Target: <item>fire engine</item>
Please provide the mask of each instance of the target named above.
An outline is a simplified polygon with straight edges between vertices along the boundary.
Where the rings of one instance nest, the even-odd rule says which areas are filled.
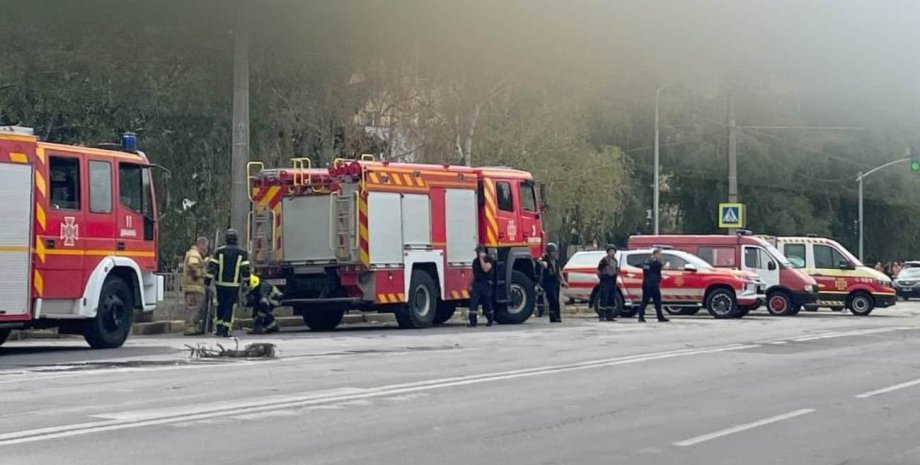
[[[337,160],[326,169],[312,169],[308,159],[294,159],[290,168],[268,169],[257,161],[248,166],[252,206],[249,229],[251,260],[260,275],[284,289],[284,303],[293,307],[312,331],[334,330],[348,310],[392,312],[401,328],[423,328],[448,321],[458,306],[467,305],[476,244],[483,244],[495,260],[493,297],[498,323],[521,324],[531,316],[535,304],[536,258],[541,254],[545,235],[541,219],[542,190],[529,173],[509,168],[392,163],[365,156],[358,160]]]
[[[0,342],[4,341],[13,329],[58,327],[61,333],[83,335],[92,348],[121,347],[130,332],[135,308],[151,312],[163,294],[163,279],[155,274],[157,263],[157,219],[151,166],[144,154],[136,149],[136,137],[126,133],[121,146],[107,144],[98,148],[62,145],[40,141],[29,128],[0,126],[0,219],[0,310]]]

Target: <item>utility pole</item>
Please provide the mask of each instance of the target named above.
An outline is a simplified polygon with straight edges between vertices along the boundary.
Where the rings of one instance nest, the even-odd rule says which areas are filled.
[[[248,0],[239,0],[236,5],[236,14],[234,32],[233,95],[231,174],[231,211],[230,226],[235,229],[244,237],[248,237],[247,230],[247,222],[249,207],[247,190],[248,184],[246,177],[246,165],[250,160],[249,141],[250,137],[249,114],[249,18],[247,4]]]
[[[728,202],[733,203],[738,202],[737,167],[736,136],[737,129],[733,102],[730,96],[728,102],[728,168]]]
[[[656,91],[654,126],[654,160],[653,189],[653,213],[654,219],[653,230],[655,235],[659,235],[659,222],[660,182],[659,178],[660,174],[659,135],[660,135],[659,124],[659,119],[660,97],[662,91],[670,85],[666,84],[659,87]]]
[[[860,261],[864,260],[864,232],[864,209],[863,205],[864,193],[864,178],[880,170],[899,163],[912,162],[912,157],[913,153],[912,149],[907,149],[907,157],[900,159],[894,160],[878,166],[864,173],[860,171],[856,179],[858,186],[858,218],[859,224],[858,253],[858,257]]]

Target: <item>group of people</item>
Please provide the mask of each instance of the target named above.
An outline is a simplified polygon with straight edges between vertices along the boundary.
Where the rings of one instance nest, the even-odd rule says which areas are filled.
[[[599,283],[592,295],[597,297],[590,300],[597,313],[600,321],[615,321],[615,316],[618,312],[617,291],[616,281],[620,270],[620,266],[616,258],[616,247],[609,244],[606,248],[606,256],[599,261],[597,268]],[[660,249],[654,249],[650,257],[642,266],[643,271],[642,300],[638,310],[638,322],[646,323],[645,312],[649,303],[653,303],[658,322],[669,322],[668,318],[663,315],[661,290],[662,268],[661,253]]]
[[[184,292],[187,324],[185,335],[190,336],[201,335],[207,333],[211,304],[213,300],[210,290],[213,285],[216,290],[217,306],[213,321],[214,335],[228,338],[232,333],[234,307],[242,300],[243,305],[252,311],[253,325],[248,334],[263,334],[280,330],[272,310],[280,304],[281,292],[274,286],[261,280],[256,274],[252,273],[247,251],[239,247],[239,236],[236,230],[228,229],[224,236],[225,244],[209,256],[209,239],[200,236],[184,257],[181,286]]]
[[[874,268],[890,277],[892,279],[896,278],[900,273],[902,269],[902,264],[896,261],[894,262],[889,262],[883,265],[882,262],[877,262]]]

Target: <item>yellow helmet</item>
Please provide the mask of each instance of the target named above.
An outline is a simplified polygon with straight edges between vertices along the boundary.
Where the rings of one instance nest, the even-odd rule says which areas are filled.
[[[250,288],[254,288],[259,286],[260,282],[260,280],[258,276],[254,274],[251,274],[249,280],[249,284]]]

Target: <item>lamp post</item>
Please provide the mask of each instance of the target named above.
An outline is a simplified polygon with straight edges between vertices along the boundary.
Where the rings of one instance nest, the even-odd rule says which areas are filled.
[[[659,178],[660,168],[659,145],[659,119],[660,97],[662,91],[669,87],[668,83],[656,89],[655,111],[654,130],[654,170],[653,181],[654,185],[653,198],[653,212],[654,216],[653,229],[655,235],[659,235],[659,207],[660,191]]]
[[[858,183],[858,220],[859,224],[858,231],[858,257],[860,261],[864,261],[864,237],[863,233],[864,229],[864,216],[863,199],[864,195],[863,180],[868,176],[880,170],[898,163],[910,162],[912,159],[910,156],[912,152],[908,149],[908,157],[888,162],[872,169],[864,173],[860,171],[855,181]]]

